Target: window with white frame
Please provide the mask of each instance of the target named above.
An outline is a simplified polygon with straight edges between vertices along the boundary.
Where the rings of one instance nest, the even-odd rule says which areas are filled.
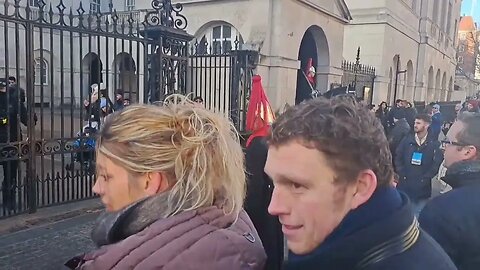
[[[465,50],[465,45],[464,44],[460,44],[459,47],[459,52],[464,52]]]
[[[44,59],[39,58],[35,59],[35,74],[34,72],[35,85],[48,85],[48,64],[45,59]]]
[[[100,12],[100,0],[90,0],[90,13],[96,13]]]
[[[41,1],[37,0],[29,0],[29,6],[32,7],[39,7],[39,2]]]
[[[127,11],[131,11],[135,10],[135,0],[126,0],[126,9]]]
[[[218,54],[227,53],[236,47],[235,42],[237,41],[241,43],[241,39],[240,35],[237,30],[233,27],[226,24],[218,25],[209,28],[202,37],[198,49],[198,53],[205,53],[210,52],[214,54]]]
[[[463,56],[458,56],[457,62],[460,64],[463,64],[464,59]]]

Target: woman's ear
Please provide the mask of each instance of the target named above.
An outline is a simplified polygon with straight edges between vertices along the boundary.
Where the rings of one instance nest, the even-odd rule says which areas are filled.
[[[160,172],[151,172],[146,174],[146,180],[143,188],[146,194],[150,196],[164,192],[169,189],[169,185],[168,180],[165,174]]]

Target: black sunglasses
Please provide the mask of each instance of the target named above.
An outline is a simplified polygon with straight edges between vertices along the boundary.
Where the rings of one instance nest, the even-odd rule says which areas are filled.
[[[446,145],[452,145],[462,147],[468,146],[468,144],[464,144],[459,142],[456,142],[448,140],[442,140],[441,142],[443,149],[444,147],[445,149]]]

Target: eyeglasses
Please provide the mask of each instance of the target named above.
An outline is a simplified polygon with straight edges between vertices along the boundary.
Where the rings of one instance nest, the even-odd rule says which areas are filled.
[[[448,145],[453,145],[463,147],[468,146],[468,144],[464,144],[459,142],[456,142],[448,140],[444,140],[442,141],[441,142],[442,148],[444,148]]]

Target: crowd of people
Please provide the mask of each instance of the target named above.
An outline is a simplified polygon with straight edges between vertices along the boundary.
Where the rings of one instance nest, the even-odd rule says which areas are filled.
[[[288,109],[275,119],[267,102],[257,99],[257,93],[252,90],[251,114],[247,114],[247,127],[253,132],[243,152],[238,135],[227,118],[199,106],[200,100],[191,101],[181,96],[174,96],[161,105],[134,105],[107,117],[98,137],[97,154],[97,180],[93,189],[101,198],[107,210],[99,219],[91,236],[100,249],[72,259],[68,264],[73,269],[273,269],[476,269],[480,266],[479,239],[470,236],[480,224],[478,212],[480,202],[470,194],[479,189],[480,165],[477,149],[480,145],[480,116],[476,114],[461,114],[442,142],[433,139],[431,121],[439,106],[433,106],[430,114],[415,114],[412,131],[408,130],[398,144],[394,160],[387,134],[393,132],[395,125],[410,126],[406,111],[398,107],[387,133],[380,119],[370,109],[349,96],[313,99]],[[445,151],[447,180],[455,189],[420,205],[422,199],[430,196],[428,186],[443,158],[443,151],[431,153],[431,149],[441,149],[440,143]],[[459,207],[468,198],[472,206],[452,214],[442,210],[447,203]],[[465,236],[456,235],[456,228],[464,229]],[[284,252],[284,238],[289,251]],[[453,225],[449,231],[443,228]]]
[[[180,95],[172,95],[159,105],[137,104],[110,111],[106,96],[92,87],[92,97],[84,104],[88,112],[87,118],[101,122],[101,128],[96,136],[96,180],[92,191],[99,195],[105,207],[92,231],[92,239],[99,249],[72,258],[65,264],[72,269],[209,269],[213,270],[348,269],[408,269],[465,270],[480,269],[480,195],[480,113],[461,112],[446,132],[442,130],[443,122],[440,104],[433,104],[420,113],[401,99],[389,111],[384,104],[376,112],[347,94],[330,98],[318,97],[288,108],[279,115],[274,115],[261,85],[261,78],[255,75],[246,122],[251,134],[243,148],[238,134],[231,122],[224,115],[206,109],[201,98],[190,99]],[[442,165],[446,168],[445,181],[454,189],[431,199],[431,182]],[[5,97],[5,87],[0,89],[0,98]],[[117,92],[115,104],[121,95]]]
[[[91,236],[100,249],[72,259],[67,265],[74,269],[268,269],[480,269],[480,242],[476,229],[480,224],[480,201],[475,193],[480,191],[480,114],[461,113],[441,139],[442,121],[441,107],[436,103],[420,113],[403,101],[398,101],[396,107],[387,111],[384,104],[377,113],[348,95],[327,99],[319,97],[289,108],[279,116],[274,115],[259,84],[260,79],[255,77],[247,117],[247,129],[252,132],[242,152],[239,137],[227,118],[203,108],[203,99],[196,97],[193,102],[182,96],[173,96],[160,106],[135,105],[108,116],[98,137],[97,154],[97,180],[93,189],[102,199],[107,211],[99,218]],[[431,180],[437,174],[442,161],[447,170],[444,180],[454,189],[431,200]]]

